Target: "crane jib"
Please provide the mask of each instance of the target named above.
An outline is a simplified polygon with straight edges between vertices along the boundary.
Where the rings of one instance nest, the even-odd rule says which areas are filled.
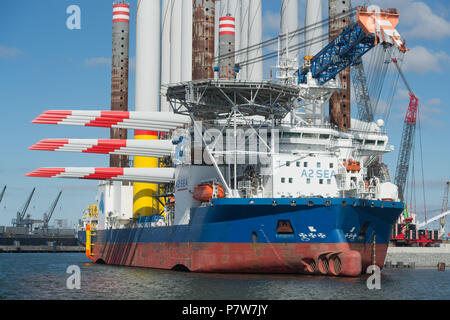
[[[0,194],[0,202],[1,202],[5,193],[6,189],[7,186],[5,185],[1,193]]]
[[[48,212],[44,214],[44,224],[47,228],[49,222],[56,207],[62,193],[62,191],[61,190],[51,206]]]
[[[311,59],[311,66],[308,68],[303,68],[299,70],[299,83],[306,83],[306,74],[311,71],[313,78],[317,79],[319,84],[323,84],[334,78],[343,70],[349,66],[354,64],[366,53],[375,46],[375,36],[372,34],[366,34],[357,22],[348,27],[336,38]]]
[[[339,73],[349,66],[359,64],[360,58],[378,44],[380,43],[384,46],[395,46],[403,53],[407,51],[404,41],[402,43],[399,33],[394,29],[398,22],[399,15],[395,9],[382,10],[378,12],[372,11],[365,7],[357,7],[357,21],[345,28],[339,36],[334,39],[316,55],[312,58],[305,59],[305,65],[297,71],[299,83],[307,83],[307,72],[311,72],[312,78],[316,79],[319,85],[323,85],[328,81],[335,78]]]
[[[24,218],[27,211],[27,210],[32,198],[35,191],[35,188],[33,188],[33,189],[27,200],[24,205],[24,207],[22,211],[21,213],[20,211],[20,220],[22,220]]]

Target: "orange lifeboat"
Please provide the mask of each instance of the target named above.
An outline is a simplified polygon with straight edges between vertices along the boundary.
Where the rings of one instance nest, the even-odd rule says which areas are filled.
[[[347,164],[345,160],[344,163],[345,168],[346,166],[347,171],[354,171],[359,172],[361,168],[360,163],[360,162],[355,161],[351,159],[349,159]]]
[[[197,185],[194,189],[193,199],[203,202],[208,202],[213,198],[224,198],[225,194],[222,186],[218,184],[210,183],[205,183]]]

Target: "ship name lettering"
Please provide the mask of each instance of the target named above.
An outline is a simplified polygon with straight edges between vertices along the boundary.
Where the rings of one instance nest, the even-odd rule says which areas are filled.
[[[179,178],[176,182],[176,186],[174,186],[178,189],[179,188],[183,188],[188,186],[188,179],[186,178]]]
[[[312,178],[316,177],[317,178],[321,178],[330,179],[336,176],[334,170],[331,170],[331,171],[327,169],[323,170],[324,169],[319,169],[315,171],[312,169],[306,170],[308,169],[303,169],[301,175],[301,177]]]

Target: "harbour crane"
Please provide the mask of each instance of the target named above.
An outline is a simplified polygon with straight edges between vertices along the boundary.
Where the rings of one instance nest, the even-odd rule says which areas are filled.
[[[447,181],[445,185],[444,192],[442,207],[442,212],[444,212],[448,211],[448,200],[450,185],[450,181]],[[440,238],[445,234],[446,216],[444,216],[440,218],[440,222],[439,237]]]
[[[412,151],[415,134],[417,114],[418,114],[419,101],[409,85],[400,67],[399,67],[397,59],[393,58],[392,61],[396,67],[406,87],[407,87],[410,98],[408,109],[405,117],[401,141],[394,182],[397,186],[399,191],[399,196],[402,201],[404,200],[404,190],[409,169],[409,165]]]
[[[419,227],[423,227],[431,223],[432,222],[439,220],[440,221],[439,225],[439,229],[438,236],[440,240],[445,233],[446,218],[450,213],[450,211],[448,207],[448,198],[450,185],[450,181],[447,181],[445,185],[443,199],[442,205],[441,214],[438,215],[429,220],[426,221],[418,224]]]
[[[7,186],[5,185],[1,193],[0,194],[0,204],[2,200],[5,193],[6,189]]]
[[[418,223],[417,226],[419,228],[421,228],[433,222],[441,219],[441,224],[444,218],[444,222],[445,221],[445,217],[450,214],[450,210],[446,210],[448,211],[443,212],[440,214],[436,216],[431,219],[430,219],[425,222]],[[444,224],[445,227],[445,222]],[[441,226],[442,228],[442,225]]]
[[[43,220],[43,229],[44,233],[47,233],[48,231],[48,225],[54,211],[56,207],[62,193],[62,191],[60,191],[53,203],[46,213],[44,213]]]
[[[24,220],[28,208],[32,198],[35,191],[35,189],[34,187],[31,193],[26,201],[23,206],[22,210],[17,212],[17,218],[12,220],[13,225],[14,225],[17,227],[22,227],[27,225],[28,223]]]

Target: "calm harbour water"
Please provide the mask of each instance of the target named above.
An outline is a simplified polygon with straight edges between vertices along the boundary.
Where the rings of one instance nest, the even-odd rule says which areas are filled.
[[[19,299],[86,299],[90,300],[101,299],[120,299],[205,300],[242,300],[339,299],[364,300],[393,299],[450,299],[450,269],[440,273],[435,269],[387,269],[382,271],[381,290],[369,290],[366,285],[367,276],[356,278],[342,278],[315,276],[291,275],[202,274],[148,269],[101,265],[94,264],[81,253],[2,253],[0,257],[0,300]],[[66,285],[67,278],[71,275],[65,272],[70,265],[78,265],[81,270],[81,289],[68,289]]]

